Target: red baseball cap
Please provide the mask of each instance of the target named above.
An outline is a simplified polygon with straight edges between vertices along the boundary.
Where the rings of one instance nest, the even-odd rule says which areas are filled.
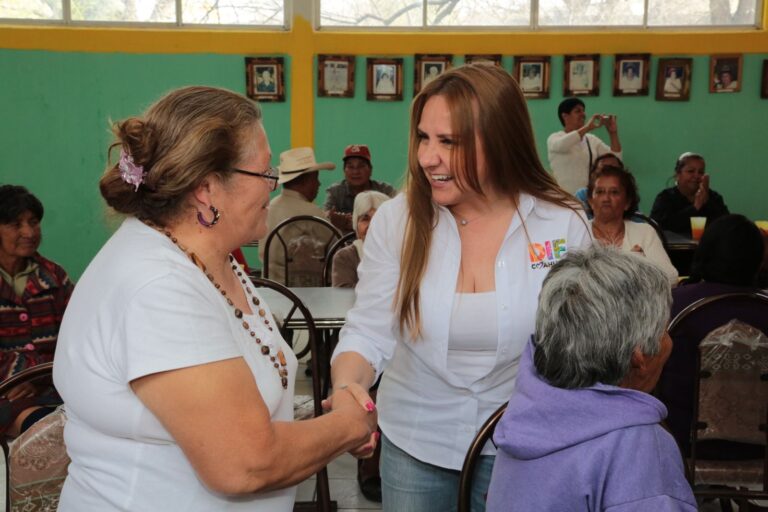
[[[347,159],[351,157],[356,157],[361,158],[367,161],[371,166],[371,154],[369,149],[367,145],[350,145],[345,148],[343,160],[345,163]]]

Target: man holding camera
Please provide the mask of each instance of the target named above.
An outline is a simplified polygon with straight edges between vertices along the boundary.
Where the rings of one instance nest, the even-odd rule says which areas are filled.
[[[622,151],[615,115],[594,114],[586,124],[585,103],[577,98],[567,98],[561,102],[558,108],[558,118],[565,129],[550,135],[547,141],[548,156],[552,172],[559,185],[573,195],[578,189],[587,186],[591,167],[596,158],[605,153],[615,154],[618,158],[622,159]],[[601,139],[589,132],[603,126],[607,128],[610,140],[610,146],[606,145]]]

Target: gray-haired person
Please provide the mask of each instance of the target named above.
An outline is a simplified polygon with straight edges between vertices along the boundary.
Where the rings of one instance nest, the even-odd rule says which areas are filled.
[[[654,387],[672,347],[666,330],[671,302],[669,281],[661,269],[648,261],[597,244],[584,252],[572,251],[552,268],[542,286],[537,314],[535,339],[528,347],[520,363],[516,389],[494,435],[498,449],[488,495],[488,511],[558,510],[581,511],[696,511],[696,503],[684,474],[680,453],[671,435],[658,424],[668,413],[663,404],[648,394]]]

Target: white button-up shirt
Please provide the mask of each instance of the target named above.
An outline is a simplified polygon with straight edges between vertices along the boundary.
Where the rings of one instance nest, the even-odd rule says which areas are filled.
[[[519,214],[513,217],[496,259],[495,276],[497,302],[498,338],[496,361],[491,372],[468,386],[446,368],[450,319],[460,265],[461,244],[455,219],[445,207],[439,207],[426,271],[420,286],[422,338],[411,342],[409,332],[400,335],[397,316],[393,306],[400,271],[400,257],[407,216],[407,201],[403,194],[383,204],[374,217],[364,245],[355,305],[349,312],[334,356],[347,351],[358,352],[373,365],[378,375],[386,368],[378,393],[379,422],[383,431],[394,444],[419,460],[449,469],[460,469],[467,449],[480,427],[495,409],[508,400],[513,390],[518,361],[533,330],[539,290],[549,268],[572,248],[588,246],[591,242],[586,220],[574,211],[522,194],[520,198]]]

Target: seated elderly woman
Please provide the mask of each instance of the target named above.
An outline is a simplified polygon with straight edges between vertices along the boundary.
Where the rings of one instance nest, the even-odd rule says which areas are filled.
[[[625,169],[624,165],[620,158],[612,153],[606,153],[597,157],[592,164],[590,171],[590,175],[608,165],[622,169]],[[576,191],[574,195],[582,204],[589,218],[592,219],[592,213],[589,207],[588,196],[588,187],[582,187]]]
[[[719,218],[707,226],[694,256],[691,276],[687,283],[678,287],[673,291],[672,318],[688,306],[703,298],[728,293],[759,291],[756,279],[762,260],[764,248],[761,232],[754,223],[742,215],[730,214]],[[699,344],[709,332],[736,317],[768,334],[768,319],[761,309],[748,309],[739,304],[719,308],[698,321],[687,325],[675,334],[670,358],[661,375],[658,396],[667,407],[669,412],[667,423],[685,454],[689,453],[695,379]],[[733,445],[730,450],[735,454]]]
[[[52,360],[63,315],[73,289],[73,284],[62,267],[40,255],[37,251],[42,239],[40,224],[45,211],[40,200],[22,186],[4,185],[0,187],[0,295],[0,380],[4,380],[23,370]],[[0,430],[12,436],[22,431],[47,411],[43,409],[37,410],[37,405],[47,402],[45,397],[40,398],[32,397],[37,392],[31,384],[15,387],[0,402]]]
[[[672,346],[665,328],[669,317],[670,289],[666,276],[657,266],[616,249],[597,245],[583,252],[570,251],[565,258],[553,266],[542,287],[537,311],[535,341],[530,342],[520,363],[515,391],[493,437],[498,449],[488,496],[488,511],[691,511],[697,510],[693,494],[685,478],[680,453],[671,435],[659,423],[667,415],[664,405],[649,394],[654,387]]]
[[[353,288],[358,282],[357,269],[363,254],[363,244],[372,218],[378,208],[390,197],[380,192],[374,191],[366,191],[358,194],[355,198],[352,216],[352,225],[357,236],[356,240],[350,245],[339,250],[334,256],[332,266],[332,287]]]
[[[622,168],[606,165],[594,172],[590,177],[588,188],[589,206],[593,216],[591,223],[594,237],[605,245],[610,245],[644,256],[657,265],[666,273],[671,284],[677,284],[678,272],[671,262],[655,229],[647,223],[634,222],[629,219],[637,209],[640,200],[634,176]]]

